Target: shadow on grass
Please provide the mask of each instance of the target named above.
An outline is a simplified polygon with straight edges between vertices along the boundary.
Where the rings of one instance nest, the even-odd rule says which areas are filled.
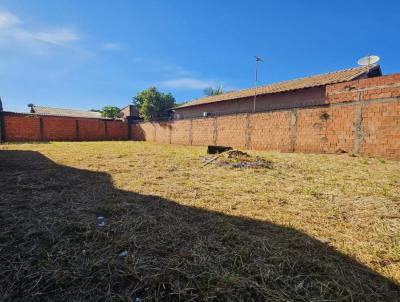
[[[138,296],[144,301],[188,301],[213,301],[397,301],[400,291],[399,286],[323,243],[297,230],[254,220],[231,216],[177,204],[171,200],[119,190],[114,187],[110,175],[99,172],[92,172],[59,165],[37,152],[27,151],[0,151],[0,300],[57,300],[130,301]],[[108,219],[105,227],[96,227],[96,216],[102,214]],[[117,255],[123,250],[129,252],[125,258]]]

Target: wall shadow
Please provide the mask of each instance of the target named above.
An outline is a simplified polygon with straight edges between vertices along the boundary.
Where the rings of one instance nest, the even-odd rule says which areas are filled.
[[[119,190],[113,186],[111,176],[105,173],[88,171],[59,165],[37,152],[29,151],[0,151],[0,300],[11,301],[66,301],[130,301],[138,297],[145,301],[397,301],[400,296],[400,286],[328,246],[297,230],[255,220],[227,215],[186,206],[164,198]],[[98,227],[96,218],[99,214],[106,216],[106,226]],[[127,256],[118,256],[126,250]]]
[[[141,123],[137,122],[135,123],[133,123],[130,125],[131,129],[131,140],[138,141],[146,141],[146,137],[145,132],[141,125]]]

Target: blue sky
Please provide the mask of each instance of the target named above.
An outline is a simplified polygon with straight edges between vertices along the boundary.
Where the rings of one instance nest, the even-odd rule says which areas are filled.
[[[358,58],[367,54],[376,54],[382,57],[381,66],[385,74],[400,72],[400,27],[398,20],[400,13],[400,1],[284,1],[213,1],[209,0],[195,1],[138,1],[128,0],[100,1],[0,0],[0,95],[6,110],[25,112],[29,103],[46,106],[88,109],[112,105],[123,107],[131,103],[131,97],[141,90],[154,85],[163,92],[171,92],[179,102],[203,96],[203,88],[220,84],[227,90],[244,88],[254,85],[254,54],[265,59],[261,66],[259,83],[263,84],[347,68],[355,66]]]

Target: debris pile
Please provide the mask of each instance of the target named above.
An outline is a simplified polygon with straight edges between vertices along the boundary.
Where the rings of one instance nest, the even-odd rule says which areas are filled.
[[[229,150],[215,156],[211,158],[206,156],[204,159],[204,166],[210,164],[214,164],[218,166],[223,166],[235,168],[272,168],[272,162],[258,156],[253,156],[245,152],[238,150]]]

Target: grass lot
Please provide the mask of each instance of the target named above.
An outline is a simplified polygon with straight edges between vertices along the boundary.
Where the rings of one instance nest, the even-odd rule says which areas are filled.
[[[133,301],[136,296],[143,300],[189,301],[398,301],[400,292],[400,162],[341,155],[286,154],[262,152],[252,152],[273,162],[272,169],[233,168],[210,165],[202,166],[206,148],[163,145],[140,142],[98,142],[60,143],[45,144],[11,144],[0,146],[0,300]],[[107,217],[107,225],[102,228],[96,227],[96,217],[99,213]],[[128,257],[119,257],[116,253],[127,250]]]

